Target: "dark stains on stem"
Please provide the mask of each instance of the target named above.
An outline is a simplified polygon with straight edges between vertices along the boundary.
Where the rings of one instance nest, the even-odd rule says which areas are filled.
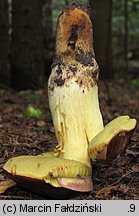
[[[94,70],[92,74],[93,78],[97,81],[99,76],[99,68],[98,68]]]
[[[62,63],[62,61],[60,57],[59,56],[55,56],[55,57],[52,64],[51,68],[55,68],[53,67],[58,66],[59,67]]]
[[[86,53],[82,50],[80,49],[79,48],[76,52],[75,57],[76,61],[80,62],[82,65],[87,66],[94,66],[93,59],[94,58],[94,54],[90,52]]]
[[[88,3],[85,3],[81,2],[83,3],[79,2],[76,1],[74,2],[73,3],[66,6],[65,11],[67,11],[67,13],[70,9],[71,8],[76,8],[80,9],[84,11],[86,11],[87,14],[90,14],[90,7]]]
[[[79,28],[78,24],[74,24],[76,25],[72,25],[71,30],[70,36],[68,40],[68,46],[73,50],[75,50],[76,41],[78,40],[78,28]]]
[[[54,81],[57,85],[58,86],[63,86],[65,82],[65,79],[62,79],[62,77],[58,78],[57,77]]]
[[[77,71],[77,67],[73,65],[70,65],[69,68],[70,71],[75,75]]]

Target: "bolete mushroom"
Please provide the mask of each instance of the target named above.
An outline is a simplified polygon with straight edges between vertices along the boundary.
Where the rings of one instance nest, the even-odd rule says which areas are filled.
[[[98,93],[98,85],[97,85],[99,69],[95,57],[93,46],[93,41],[92,24],[89,15],[89,9],[87,4],[75,4],[71,5],[62,12],[58,19],[56,38],[56,55],[52,67],[52,71],[49,79],[48,86],[49,103],[58,144],[55,148],[53,152],[47,153],[37,156],[23,156],[12,158],[4,165],[4,169],[18,182],[22,182],[22,185],[27,188],[38,192],[41,190],[42,196],[47,194],[55,197],[55,195],[64,194],[71,191],[88,192],[92,190],[92,174],[91,159],[94,160],[96,158],[104,160],[108,159],[112,159],[123,152],[133,133],[136,123],[136,119],[131,119],[127,116],[123,116],[116,119],[111,122],[104,128],[103,121],[99,106]],[[39,188],[42,183],[42,189]]]

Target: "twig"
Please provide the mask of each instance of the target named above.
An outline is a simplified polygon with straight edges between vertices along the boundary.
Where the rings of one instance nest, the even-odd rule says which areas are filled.
[[[25,199],[30,200],[33,198],[29,197],[21,196],[16,196],[4,195],[0,195],[0,200],[3,199],[7,200],[5,199],[12,200],[10,199],[15,200],[27,200]]]
[[[100,194],[104,193],[104,192],[109,190],[114,186],[119,183],[120,183],[121,180],[126,177],[132,173],[134,172],[132,171],[131,171],[123,175],[122,176],[122,177],[115,182],[105,187],[104,187],[101,189],[96,193],[96,197],[99,197]]]
[[[119,183],[122,179],[126,177],[132,173],[134,172],[132,171],[131,171],[123,175],[122,176],[122,177],[115,182],[110,185],[111,186],[113,186]]]

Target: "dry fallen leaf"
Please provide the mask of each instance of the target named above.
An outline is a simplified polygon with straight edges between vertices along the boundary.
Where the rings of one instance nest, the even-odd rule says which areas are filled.
[[[39,121],[37,121],[37,126],[42,127],[43,127],[47,124],[43,121],[41,120]]]
[[[52,134],[55,133],[54,127],[51,127],[48,131],[52,133]]]
[[[0,173],[0,182],[4,180],[4,176]]]
[[[0,194],[2,194],[8,189],[16,185],[16,183],[12,180],[4,180],[6,181],[1,181],[0,184]]]
[[[117,158],[116,163],[118,167],[121,167],[126,165],[129,164],[130,160],[131,160],[130,157],[122,156],[124,157],[120,156],[122,157]]]
[[[104,194],[108,196],[110,194],[113,187],[111,185],[109,186],[103,187],[103,188],[97,191],[96,192],[96,198],[98,198],[102,196],[104,196]]]
[[[138,157],[139,156],[139,152],[132,151],[127,149],[126,151],[127,155],[130,155],[134,157]]]
[[[139,164],[135,164],[132,166],[132,170],[135,172],[139,172]]]
[[[120,185],[114,186],[111,191],[112,192],[114,193],[119,192],[123,194],[125,194],[129,191],[129,187],[126,185],[122,184]]]

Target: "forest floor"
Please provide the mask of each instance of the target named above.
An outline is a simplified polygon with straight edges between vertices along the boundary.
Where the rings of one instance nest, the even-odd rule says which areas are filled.
[[[31,91],[25,91],[17,92],[13,90],[1,90],[0,91],[0,182],[8,178],[2,168],[4,164],[9,158],[20,155],[36,155],[43,152],[48,151],[53,149],[57,142],[55,136],[48,104],[47,90]],[[94,190],[90,193],[82,193],[79,195],[74,197],[73,199],[89,199],[96,200],[100,199],[123,200],[133,199],[131,200],[139,199],[139,126],[138,124],[130,143],[127,147],[125,154],[117,158],[113,161],[109,163],[101,163],[93,162],[92,166],[93,168],[93,180]],[[99,91],[100,105],[103,116],[104,122],[106,124],[114,118],[121,115],[129,115],[139,121],[139,86],[130,85],[123,81],[110,81],[106,86],[104,82],[99,82]],[[41,197],[25,190],[16,185],[16,186],[9,189],[3,194],[0,195],[0,199],[49,199],[46,197]],[[26,117],[24,113],[29,104],[42,110],[42,115],[39,119]],[[109,87],[109,93],[108,95],[107,87]]]

